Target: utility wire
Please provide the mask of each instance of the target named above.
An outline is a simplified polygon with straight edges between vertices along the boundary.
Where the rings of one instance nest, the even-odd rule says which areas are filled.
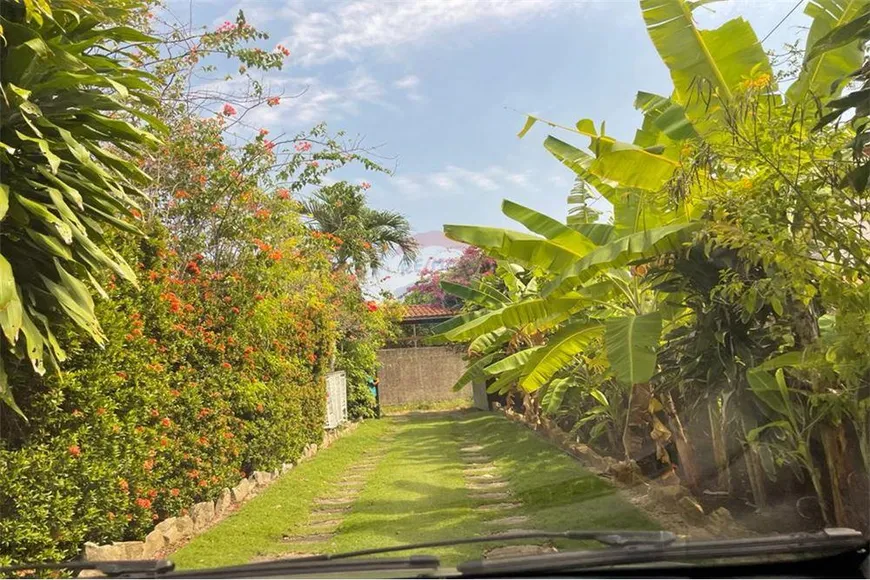
[[[767,34],[760,42],[762,44],[783,24],[791,15],[803,2],[803,0],[799,0],[791,9]]]

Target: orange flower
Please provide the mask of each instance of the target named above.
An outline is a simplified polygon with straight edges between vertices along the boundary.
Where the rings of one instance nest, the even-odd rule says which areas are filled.
[[[232,367],[233,366],[229,363],[225,361],[221,363],[222,368],[227,369],[231,369]]]
[[[77,445],[72,445],[68,447],[68,453],[74,457],[79,457],[81,453],[80,447]]]
[[[151,507],[151,502],[149,499],[145,498],[137,498],[135,501],[136,505],[144,509],[150,509]]]
[[[180,494],[180,490],[177,488],[174,488],[170,489],[170,495],[174,497],[176,497]]]
[[[171,426],[171,422],[170,418],[166,417],[165,417],[161,420],[161,424],[162,426],[167,428]]]
[[[119,486],[121,490],[125,492],[129,491],[129,483],[123,478],[119,480]]]
[[[150,413],[151,417],[157,417],[159,416],[159,412],[158,409],[151,409]]]
[[[148,472],[152,471],[154,464],[154,460],[152,459],[148,459],[143,462],[143,469]]]

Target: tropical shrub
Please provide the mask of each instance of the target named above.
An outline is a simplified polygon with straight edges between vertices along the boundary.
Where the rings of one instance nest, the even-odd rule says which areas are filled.
[[[472,358],[466,378],[491,378],[490,390],[520,390],[530,411],[556,412],[572,388],[591,395],[615,380],[624,390],[619,397],[595,397],[600,405],[585,408],[576,423],[614,424],[609,406],[621,400],[623,456],[638,461],[652,452],[660,463],[677,463],[682,482],[698,492],[702,481],[685,417],[696,422],[701,410],[712,431],[715,484],[731,490],[728,440],[740,442],[754,506],[766,507],[765,476],[776,479],[785,465],[817,499],[823,521],[863,527],[868,522],[845,506],[866,505],[868,409],[867,274],[866,200],[863,151],[853,160],[843,155],[864,140],[865,96],[843,96],[844,81],[863,61],[861,38],[866,38],[867,2],[808,2],[807,12],[813,19],[797,80],[784,92],[761,45],[747,21],[735,18],[716,30],[698,30],[691,16],[696,4],[682,0],[640,0],[640,5],[652,42],[670,71],[674,89],[669,98],[639,91],[635,103],[644,118],[632,144],[618,142],[585,118],[572,127],[547,124],[589,139],[588,152],[550,135],[543,145],[586,186],[571,193],[573,209],[566,224],[505,200],[503,212],[533,233],[449,224],[444,233],[535,275],[541,286],[518,300],[505,300],[475,286],[448,290],[462,297],[477,295],[475,309],[443,325],[438,339],[468,343]],[[590,223],[588,187],[600,194],[613,208],[613,221]],[[828,125],[829,121],[853,105],[860,114],[853,125]],[[529,117],[519,136],[525,136],[540,119]],[[596,351],[606,354],[603,377]],[[832,116],[819,118],[819,108],[832,108]],[[511,342],[514,336],[534,337],[533,341]],[[850,465],[863,465],[860,478]]]
[[[305,187],[318,187],[322,176],[348,162],[369,163],[358,150],[347,148],[321,126],[282,142],[269,141],[265,128],[239,147],[230,147],[225,131],[234,124],[237,110],[227,102],[211,117],[200,114],[209,101],[186,93],[181,78],[208,53],[239,57],[244,67],[275,68],[286,55],[238,46],[263,37],[240,17],[200,36],[170,32],[160,48],[173,54],[132,53],[135,68],[155,71],[167,97],[154,111],[170,128],[165,141],[135,167],[157,176],[145,190],[141,210],[130,209],[129,221],[109,220],[115,227],[103,227],[98,241],[118,263],[128,264],[139,285],[125,284],[123,272],[95,268],[87,272],[97,299],[79,295],[101,327],[101,348],[71,320],[51,319],[53,351],[67,353],[61,372],[35,376],[29,362],[3,348],[0,354],[23,417],[0,405],[0,563],[70,559],[79,553],[83,542],[141,538],[156,520],[183,513],[186,507],[215,495],[255,469],[269,470],[298,457],[306,444],[321,441],[325,411],[324,375],[334,367],[337,344],[344,348],[341,362],[361,373],[372,368],[375,349],[390,329],[389,308],[373,308],[364,301],[358,283],[335,266],[342,241],[305,227],[295,195]],[[84,1],[75,3],[97,26],[89,39],[106,26],[136,22],[149,16],[115,7],[148,5],[117,3],[103,13]],[[279,99],[256,89],[241,102],[274,107]],[[31,19],[26,26],[46,27],[48,4],[36,1],[45,20]],[[372,401],[357,402],[355,415],[369,416]],[[174,49],[182,42],[194,42],[179,55]],[[2,236],[13,230],[4,219]],[[111,69],[105,55],[96,62]],[[119,158],[135,152],[119,150]]]
[[[0,124],[0,219],[3,223],[0,246],[0,349],[29,360],[35,372],[44,373],[46,364],[55,369],[65,356],[53,334],[59,321],[72,321],[100,345],[106,340],[95,315],[91,291],[100,291],[95,278],[107,270],[135,285],[135,272],[105,239],[113,229],[137,234],[139,228],[131,222],[145,200],[141,189],[150,179],[131,159],[160,143],[157,137],[133,120],[144,121],[158,131],[165,126],[146,111],[157,103],[154,91],[156,78],[116,56],[121,51],[138,47],[147,51],[152,38],[124,24],[142,3],[104,6],[100,3],[61,0],[57,2],[4,0],[0,5],[0,83],[3,89],[4,111]],[[0,400],[14,408],[14,400],[0,359]]]

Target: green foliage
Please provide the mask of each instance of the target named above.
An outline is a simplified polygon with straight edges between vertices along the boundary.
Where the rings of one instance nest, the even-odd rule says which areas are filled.
[[[863,59],[862,46],[868,37],[866,2],[814,0],[806,8],[812,19],[801,75],[785,95],[779,91],[770,62],[749,23],[738,17],[713,30],[700,30],[691,12],[702,3],[679,0],[639,0],[650,38],[670,72],[674,89],[668,98],[640,91],[634,101],[644,118],[632,144],[618,142],[587,118],[570,128],[529,116],[518,136],[528,135],[538,122],[590,139],[586,151],[549,135],[543,146],[576,174],[577,191],[568,201],[579,206],[565,224],[506,200],[502,210],[534,234],[487,227],[446,225],[444,233],[532,274],[536,284],[521,291],[506,268],[500,272],[512,300],[495,305],[482,302],[441,329],[443,340],[470,341],[471,362],[485,360],[493,381],[487,390],[505,392],[517,386],[534,394],[524,397],[529,413],[539,409],[573,422],[568,428],[592,441],[607,433],[609,449],[617,449],[621,437],[626,455],[632,457],[632,436],[653,437],[659,461],[670,462],[664,443],[675,438],[681,454],[678,467],[690,486],[697,485],[691,447],[678,416],[703,404],[718,413],[723,438],[746,443],[726,452],[748,452],[772,478],[780,466],[791,466],[799,477],[808,476],[826,514],[841,524],[849,520],[843,493],[850,452],[837,451],[831,437],[856,438],[866,468],[868,457],[867,383],[869,354],[867,268],[870,245],[867,236],[866,87],[842,97],[848,74],[864,83],[867,71],[853,73]],[[614,209],[611,223],[589,223],[591,191],[599,193]],[[853,106],[857,117],[848,126],[830,123]],[[578,301],[558,317],[552,307],[565,298]],[[819,455],[823,456],[831,484],[822,482]],[[754,495],[764,485],[751,475]],[[505,312],[524,313],[508,324]]]
[[[0,496],[0,543],[4,555],[15,560],[66,559],[78,552],[83,542],[141,538],[157,518],[175,515],[194,502],[215,498],[221,488],[235,485],[242,471],[277,468],[281,462],[300,456],[304,444],[320,441],[324,416],[324,392],[321,383],[336,331],[328,292],[331,287],[326,259],[315,254],[293,265],[276,264],[226,277],[191,272],[183,278],[176,277],[179,260],[160,248],[149,245],[127,253],[141,262],[142,280],[140,292],[106,281],[107,299],[96,304],[107,339],[105,349],[97,349],[75,334],[60,336],[69,354],[64,374],[35,379],[23,364],[11,365],[10,379],[27,387],[17,399],[29,422],[4,414],[0,462],[4,466]],[[255,279],[268,271],[272,281],[295,286],[299,291],[287,296]]]
[[[154,76],[134,67],[123,56],[123,51],[138,47],[146,51],[154,39],[124,24],[136,5],[103,7],[98,3],[61,0],[51,3],[5,0],[0,5],[0,69],[4,115],[0,124],[0,171],[3,181],[0,196],[2,290],[0,294],[0,347],[30,361],[34,372],[44,374],[46,361],[52,369],[66,358],[54,335],[60,322],[71,320],[101,345],[106,341],[94,311],[91,291],[102,292],[95,279],[107,270],[135,285],[135,272],[108,241],[113,231],[139,232],[133,218],[144,200],[142,188],[150,180],[135,161],[144,151],[159,144],[158,138],[140,126],[142,119],[158,132],[166,127],[146,110],[156,104]],[[14,408],[13,395],[0,372],[0,398]]]
[[[357,186],[342,182],[322,187],[303,203],[304,210],[318,231],[335,237],[340,247],[336,252],[336,267],[350,267],[360,276],[381,266],[386,255],[394,252],[400,254],[404,262],[413,262],[416,255],[417,244],[411,232],[407,218],[395,212],[372,209],[367,205],[364,193],[368,186]]]
[[[179,515],[193,503],[212,498],[254,469],[270,470],[299,456],[305,444],[321,441],[325,416],[324,376],[337,363],[348,368],[352,417],[371,416],[373,401],[359,395],[364,375],[375,372],[377,348],[393,330],[394,309],[365,301],[357,277],[335,268],[342,241],[306,228],[294,193],[320,185],[325,174],[353,161],[377,168],[319,126],[282,143],[266,139],[267,129],[234,149],[225,138],[238,112],[228,103],[212,118],[201,113],[213,104],[189,94],[186,79],[199,67],[197,49],[240,59],[246,68],[279,68],[283,56],[239,45],[265,37],[239,16],[237,21],[189,38],[193,50],[169,56],[138,45],[151,40],[127,25],[148,30],[146,4],[71,2],[25,3],[2,1],[3,34],[29,34],[45,40],[30,45],[39,58],[20,60],[23,44],[8,42],[2,47],[4,92],[22,113],[3,116],[3,143],[15,122],[14,145],[27,154],[0,156],[4,166],[0,207],[3,211],[0,308],[0,395],[10,404],[7,377],[23,417],[0,405],[0,562],[71,559],[80,553],[82,542],[141,538],[157,519]],[[28,75],[30,96],[7,90],[8,74]],[[31,361],[44,358],[52,363],[65,360],[61,373],[34,374]],[[162,145],[140,128],[136,117],[156,127],[172,127]],[[278,102],[253,84],[252,94],[239,96],[272,107]],[[165,88],[163,103],[148,100],[151,89]],[[131,162],[151,144],[158,145],[145,161]],[[18,137],[41,132],[47,145]],[[144,52],[116,51],[120,42]],[[159,177],[146,185],[145,172]]]

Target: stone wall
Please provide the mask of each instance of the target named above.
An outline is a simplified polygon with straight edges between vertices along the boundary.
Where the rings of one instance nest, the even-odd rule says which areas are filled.
[[[464,397],[470,397],[469,391],[455,392],[451,388],[466,369],[466,363],[461,357],[461,352],[451,347],[420,347],[416,348],[388,348],[379,351],[380,368],[379,373],[380,405],[385,406],[404,405],[451,400]]]

